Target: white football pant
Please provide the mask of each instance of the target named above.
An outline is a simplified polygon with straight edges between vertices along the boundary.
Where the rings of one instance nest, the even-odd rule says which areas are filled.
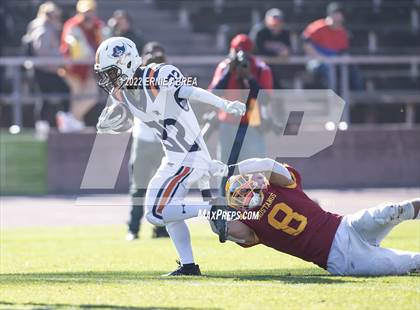
[[[327,269],[331,274],[338,275],[394,275],[405,274],[411,271],[420,270],[420,253],[397,250],[380,247],[381,242],[391,230],[395,226],[405,220],[412,219],[414,215],[414,208],[410,201],[405,201],[400,203],[383,205],[373,208],[362,210],[354,214],[350,215],[344,217],[336,233],[328,258]]]
[[[211,207],[208,202],[199,201],[195,202],[188,202],[184,199],[192,185],[203,178],[208,177],[208,171],[204,169],[182,166],[169,163],[164,159],[160,167],[150,181],[147,190],[145,199],[146,213],[146,219],[152,224],[158,226],[165,226],[174,244],[182,264],[194,263],[189,230],[184,220],[190,218],[198,216],[200,211],[208,211]]]

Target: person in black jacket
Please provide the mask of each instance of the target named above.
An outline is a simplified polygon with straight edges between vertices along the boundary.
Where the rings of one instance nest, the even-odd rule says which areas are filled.
[[[281,10],[273,7],[266,12],[264,22],[257,24],[251,29],[250,36],[255,44],[255,54],[266,56],[280,56],[287,57],[290,52],[290,34],[288,30],[284,29],[284,16]]]
[[[144,48],[144,40],[142,34],[133,30],[132,23],[132,19],[128,12],[124,10],[116,10],[108,21],[108,26],[110,30],[112,36],[120,36],[128,38],[133,41],[136,45],[137,49],[140,51]]]
[[[0,3],[0,36],[3,40],[0,40],[0,57],[3,56],[3,51],[6,46],[5,42],[9,41],[8,40],[8,31],[5,19],[6,19],[6,12],[4,3]],[[5,81],[3,80],[4,68],[3,66],[0,66],[0,91],[4,91],[4,87]]]
[[[52,1],[48,1],[43,3],[39,6],[37,16],[28,24],[26,33],[22,39],[23,48],[25,51],[26,56],[41,57],[54,57],[52,58],[62,57],[59,49],[60,45],[60,36],[62,25],[61,17],[62,13],[61,9]],[[69,95],[69,87],[63,77],[64,75],[62,66],[54,65],[41,65],[34,68],[35,75],[34,82],[39,86],[39,91],[43,94],[56,94]],[[51,112],[54,111],[49,101],[44,99],[40,104],[35,106],[35,126],[36,128],[43,123],[43,125],[53,125]],[[62,109],[57,113],[56,117],[57,127],[63,132],[64,123],[60,129],[59,119],[65,119],[68,123],[72,121],[73,116],[70,112],[70,104],[68,99],[64,98],[61,101]]]

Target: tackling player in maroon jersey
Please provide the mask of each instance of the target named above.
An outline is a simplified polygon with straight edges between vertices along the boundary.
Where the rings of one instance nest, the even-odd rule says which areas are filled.
[[[295,169],[287,165],[283,165],[271,159],[254,159],[244,160],[237,165],[240,174],[230,177],[226,185],[226,193],[229,206],[242,211],[259,211],[259,220],[242,219],[228,222],[228,239],[246,247],[262,244],[275,249],[314,263],[333,274],[342,275],[371,275],[402,274],[420,269],[420,253],[395,250],[380,247],[380,243],[393,227],[405,220],[419,219],[420,198],[393,204],[391,203],[377,207],[360,211],[351,215],[343,216],[327,212],[305,194],[302,188],[301,176]],[[268,179],[261,173],[270,173]]]

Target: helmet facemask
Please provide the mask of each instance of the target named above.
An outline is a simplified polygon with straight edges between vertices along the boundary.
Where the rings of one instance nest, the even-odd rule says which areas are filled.
[[[239,175],[231,177],[228,181],[226,185],[226,191],[227,199],[229,206],[237,209],[246,208],[253,208],[260,205],[262,197],[261,190],[266,187],[266,180],[264,176],[261,177],[260,174],[253,175],[249,174],[250,175]],[[262,179],[265,182],[261,182]]]
[[[104,69],[97,69],[95,64],[95,72],[98,86],[104,89],[108,94],[112,94],[116,90],[117,90],[124,86],[128,79],[127,75],[123,74],[121,68],[115,65],[112,65]]]

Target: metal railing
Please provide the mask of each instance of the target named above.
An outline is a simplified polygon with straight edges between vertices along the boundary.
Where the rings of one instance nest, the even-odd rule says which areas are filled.
[[[322,58],[321,62],[329,65],[331,78],[329,88],[337,91],[337,84],[336,71],[338,67],[340,68],[339,81],[340,87],[339,91],[341,96],[345,102],[351,104],[353,97],[357,102],[364,94],[351,94],[349,78],[349,65],[388,65],[401,64],[410,65],[410,76],[419,76],[420,56],[415,55],[409,56],[370,56],[346,56]],[[60,57],[56,58],[46,57],[21,57],[0,57],[0,66],[9,67],[12,71],[12,90],[11,94],[2,94],[0,97],[4,100],[12,102],[13,106],[13,123],[18,126],[22,126],[22,103],[24,99],[21,86],[22,76],[21,68],[31,68],[34,66],[84,64],[92,65],[93,60],[76,61],[72,61]],[[169,62],[179,66],[186,65],[202,65],[215,66],[226,56],[218,55],[208,55],[188,57],[175,55],[168,57]],[[271,65],[304,65],[311,59],[304,56],[293,56],[288,58],[266,57],[260,57]],[[408,115],[413,115],[413,105],[420,103],[420,91],[417,90],[406,94],[408,103]],[[347,104],[344,114],[343,119],[348,121],[349,104]],[[404,98],[404,94],[400,92],[397,98]],[[393,93],[389,93],[386,98],[391,98]],[[379,91],[377,96],[381,98]],[[35,98],[31,96],[32,101]]]

